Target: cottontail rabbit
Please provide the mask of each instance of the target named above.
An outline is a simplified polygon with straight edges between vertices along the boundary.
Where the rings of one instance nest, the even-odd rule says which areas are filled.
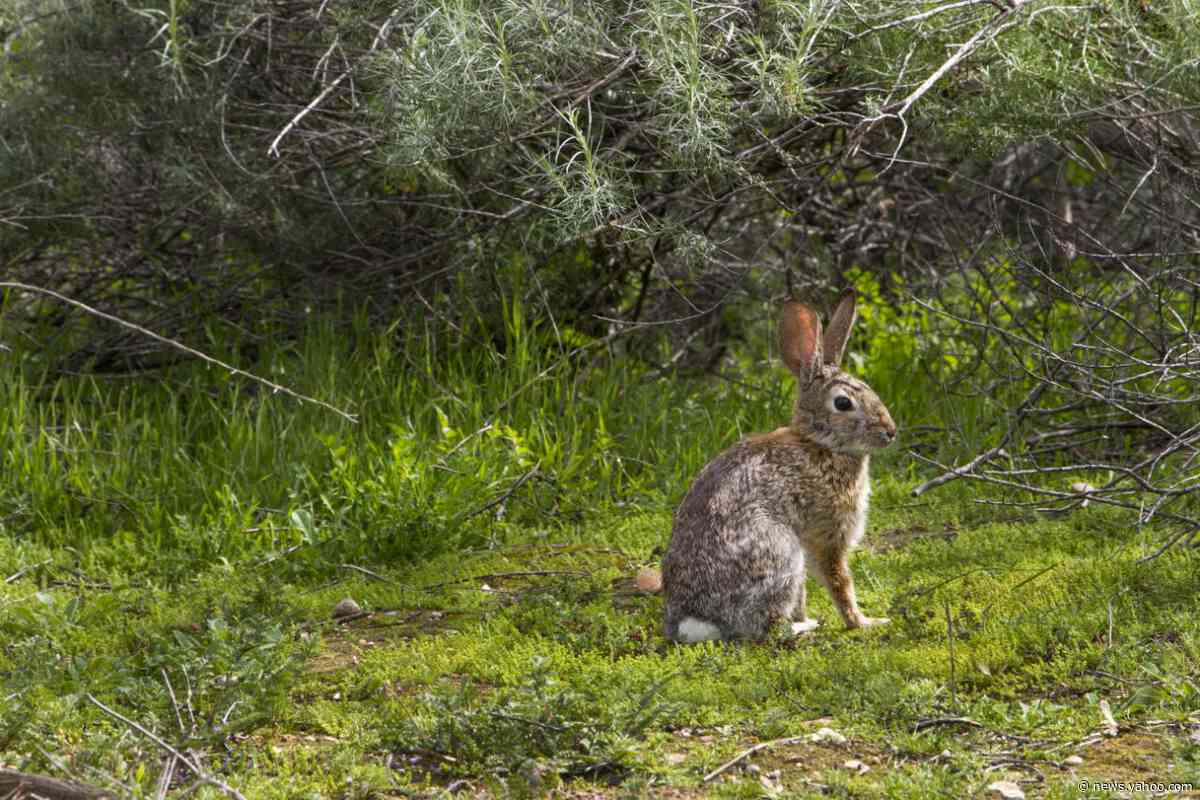
[[[865,617],[858,607],[847,555],[864,534],[869,496],[868,453],[887,446],[896,436],[896,426],[879,397],[863,382],[838,369],[856,315],[853,291],[844,292],[824,334],[817,313],[795,300],[785,304],[779,330],[782,358],[796,378],[798,394],[790,424],[767,434],[746,438],[715,458],[701,471],[678,509],[662,569],[667,637],[680,642],[740,638],[763,638],[775,621],[790,620],[793,634],[814,629],[819,621],[806,618],[805,563],[826,586],[846,625],[852,628],[885,623],[887,619]]]

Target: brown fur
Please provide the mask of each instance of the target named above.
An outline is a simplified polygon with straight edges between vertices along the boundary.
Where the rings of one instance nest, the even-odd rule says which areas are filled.
[[[749,437],[719,455],[700,472],[677,512],[663,567],[663,587],[666,593],[665,621],[667,637],[688,642],[715,630],[720,638],[760,638],[778,621],[806,622],[805,570],[810,568],[827,588],[847,627],[858,627],[886,621],[868,618],[858,608],[847,556],[865,529],[869,451],[888,445],[897,430],[886,409],[871,389],[824,359],[823,352],[840,359],[854,320],[853,295],[843,297],[823,341],[818,315],[798,302],[786,304],[780,325],[781,353],[798,382],[798,396],[790,425],[766,434]],[[832,405],[839,394],[853,401],[853,411],[843,412]]]

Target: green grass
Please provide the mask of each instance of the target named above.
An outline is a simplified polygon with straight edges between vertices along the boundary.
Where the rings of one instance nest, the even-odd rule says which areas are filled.
[[[506,308],[508,339],[498,348],[411,331],[323,330],[262,357],[260,373],[356,412],[361,424],[189,365],[158,380],[38,379],[34,357],[13,353],[0,377],[0,579],[0,642],[0,766],[100,783],[128,796],[153,797],[164,761],[161,749],[98,702],[191,752],[224,781],[253,798],[435,796],[450,791],[493,795],[967,797],[1002,777],[1023,780],[1029,796],[1076,798],[1078,780],[1189,782],[1200,788],[1200,562],[1185,549],[1139,565],[1161,531],[1134,533],[1128,515],[1095,506],[1053,518],[973,502],[997,497],[962,481],[910,500],[917,473],[900,450],[878,459],[870,532],[853,565],[865,612],[892,616],[892,626],[864,632],[843,632],[825,593],[812,585],[812,611],[824,624],[813,636],[755,644],[669,645],[660,634],[661,597],[636,593],[632,576],[661,558],[674,506],[703,462],[744,433],[771,429],[787,417],[792,386],[783,371],[746,361],[741,382],[658,380],[564,344]],[[701,777],[753,744],[783,739],[708,782]],[[355,598],[367,615],[335,623],[329,613],[342,597]],[[1118,736],[1101,736],[1103,700],[1119,724]],[[822,726],[847,736],[843,744],[810,741]],[[194,777],[181,772],[170,795],[183,794]],[[918,411],[893,402],[903,426]],[[192,796],[220,796],[210,785]]]

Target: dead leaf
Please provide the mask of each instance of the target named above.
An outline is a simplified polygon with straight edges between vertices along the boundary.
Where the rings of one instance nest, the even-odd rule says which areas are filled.
[[[639,570],[635,582],[638,591],[645,593],[655,593],[660,591],[662,587],[662,579],[661,572],[656,569],[648,567],[644,567]]]
[[[1106,699],[1099,700],[1099,708],[1102,720],[1102,732],[1107,736],[1113,737],[1117,736],[1119,732],[1119,728],[1114,718],[1109,704]]]

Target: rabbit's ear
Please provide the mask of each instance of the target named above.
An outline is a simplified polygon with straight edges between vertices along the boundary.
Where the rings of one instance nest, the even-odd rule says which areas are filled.
[[[840,364],[853,326],[856,319],[855,294],[853,289],[848,289],[841,296],[827,328],[824,333],[823,346],[824,363],[836,366]]]
[[[821,325],[818,315],[809,307],[796,301],[789,301],[784,306],[780,326],[780,347],[782,358],[790,370],[802,381],[809,382],[821,365]]]

